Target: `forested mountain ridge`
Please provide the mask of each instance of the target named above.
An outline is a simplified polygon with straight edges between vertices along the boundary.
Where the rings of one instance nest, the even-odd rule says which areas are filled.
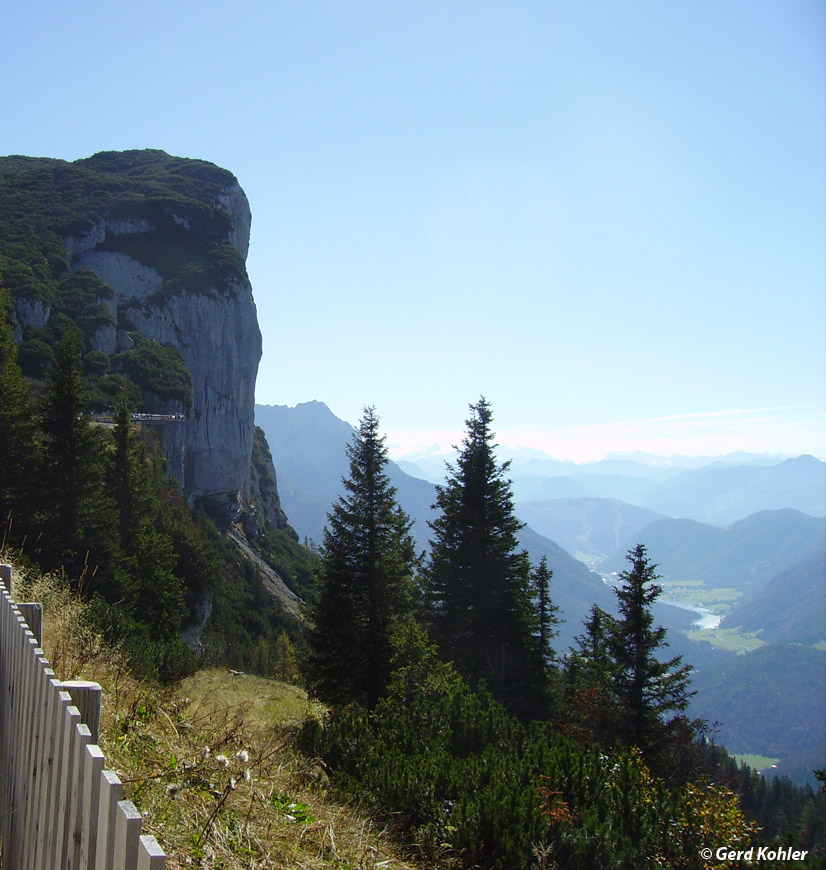
[[[826,518],[810,516],[789,508],[757,513],[723,528],[691,520],[666,518],[654,521],[638,531],[632,539],[646,543],[656,562],[663,566],[667,579],[676,581],[702,580],[710,584],[733,587],[741,591],[756,589],[763,585],[777,573],[823,550],[826,540]],[[621,570],[623,548],[601,564],[601,570],[608,572]]]

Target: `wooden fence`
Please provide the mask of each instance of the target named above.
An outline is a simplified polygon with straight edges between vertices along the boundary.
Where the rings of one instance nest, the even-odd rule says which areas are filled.
[[[142,816],[130,801],[122,800],[122,783],[113,771],[104,769],[105,759],[97,744],[100,709],[100,686],[91,682],[59,682],[40,648],[42,612],[39,604],[17,604],[11,599],[12,569],[0,564],[0,832],[3,870],[164,870],[167,859],[154,837],[141,834]]]

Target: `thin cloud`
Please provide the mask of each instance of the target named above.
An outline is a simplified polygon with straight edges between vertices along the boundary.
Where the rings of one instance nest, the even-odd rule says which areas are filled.
[[[505,448],[529,447],[547,453],[555,457],[579,462],[597,460],[613,453],[645,452],[663,456],[686,455],[720,456],[737,452],[795,455],[810,453],[821,458],[826,458],[826,405],[809,405],[685,413],[634,421],[622,421],[550,430],[530,428],[497,431],[497,441]],[[448,430],[406,430],[387,433],[391,456],[398,457],[415,453],[447,452],[461,441],[462,433]]]

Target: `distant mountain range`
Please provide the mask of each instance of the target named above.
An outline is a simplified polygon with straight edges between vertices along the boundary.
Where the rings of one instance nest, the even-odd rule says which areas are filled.
[[[606,558],[613,554],[650,523],[662,518],[659,514],[615,499],[582,497],[584,498],[562,498],[518,503],[515,508],[519,518],[544,535],[556,541],[570,553],[578,557]]]
[[[577,464],[536,456],[534,450],[529,457],[512,459],[510,472],[516,503],[578,498],[606,498],[618,500],[667,516],[690,519],[717,525],[728,525],[759,511],[790,508],[815,516],[826,516],[826,463],[808,455],[787,459],[749,454],[735,454],[717,459],[695,457],[690,459],[675,458],[668,461],[645,454],[608,458],[597,462]],[[409,473],[437,482],[443,478],[446,455],[428,454],[398,463]]]

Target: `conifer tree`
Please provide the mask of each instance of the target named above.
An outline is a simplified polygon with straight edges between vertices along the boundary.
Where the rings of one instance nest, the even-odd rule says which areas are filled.
[[[310,660],[311,679],[321,698],[336,703],[355,701],[372,709],[386,688],[392,649],[391,638],[401,622],[413,613],[413,579],[417,564],[409,517],[399,508],[385,468],[388,460],[384,437],[379,434],[379,419],[373,408],[366,408],[354,441],[346,448],[350,463],[349,477],[342,482],[346,491],[333,506],[324,532],[323,549],[318,569],[320,593],[313,615],[313,650]]]
[[[6,310],[11,304],[8,293],[0,290],[0,541],[7,540],[19,545],[31,526],[33,510],[33,483],[36,476],[36,437],[30,396],[17,360],[17,351],[11,326],[6,316]]]
[[[177,558],[174,543],[167,529],[168,523],[161,505],[160,494],[167,485],[163,475],[153,474],[146,448],[136,436],[136,428],[132,423],[126,399],[121,397],[113,432],[114,450],[110,453],[108,463],[109,490],[114,502],[122,557],[118,593],[124,608],[136,621],[151,625],[156,636],[166,638],[173,637],[180,627],[185,611],[185,584],[176,571]]]
[[[672,713],[680,714],[685,710],[693,693],[689,690],[691,666],[682,664],[682,656],[675,656],[663,662],[657,655],[667,644],[665,627],[653,627],[652,603],[661,595],[662,587],[656,583],[659,577],[643,545],[638,544],[626,555],[631,567],[620,574],[620,583],[615,589],[619,607],[619,617],[615,622],[610,644],[615,665],[616,693],[625,706],[625,739],[628,745],[651,751],[656,749],[664,736],[664,717]]]
[[[550,594],[550,582],[553,576],[553,571],[548,568],[547,557],[543,555],[538,565],[531,574],[531,589],[536,605],[540,649],[545,663],[549,666],[553,663],[556,657],[552,646],[553,639],[557,636],[560,619],[558,615],[559,609],[558,605],[553,604]]]
[[[111,506],[103,485],[102,454],[90,422],[84,413],[86,394],[80,370],[76,336],[68,329],[57,348],[55,364],[49,373],[47,388],[42,404],[40,424],[44,438],[43,453],[43,469],[40,485],[43,524],[43,561],[48,568],[64,564],[76,578],[84,567],[87,552],[91,549],[97,559],[105,559],[113,542],[109,535],[111,516],[104,516]]]
[[[594,603],[584,624],[584,633],[576,637],[576,645],[566,657],[564,669],[564,686],[568,723],[573,732],[583,741],[597,743],[608,749],[621,738],[622,718],[616,692],[617,668],[612,655],[611,641],[615,628],[615,619]]]
[[[550,592],[550,583],[554,572],[548,568],[547,557],[543,556],[538,565],[531,573],[530,578],[531,585],[530,590],[536,608],[536,638],[538,642],[538,650],[544,670],[544,691],[540,707],[535,712],[543,718],[549,718],[559,704],[559,673],[556,664],[556,655],[552,645],[553,640],[558,635],[559,615],[559,606],[553,603]]]
[[[472,682],[483,678],[492,694],[513,713],[526,718],[537,715],[545,691],[545,668],[536,634],[536,615],[530,592],[530,563],[526,552],[518,550],[517,534],[522,526],[514,514],[510,482],[505,476],[509,463],[498,464],[494,452],[491,407],[483,396],[476,405],[471,405],[466,435],[455,466],[450,466],[446,485],[437,487],[437,507],[441,513],[430,525],[434,534],[430,559],[426,572],[426,606],[431,627],[444,657],[454,661],[460,672]]]

